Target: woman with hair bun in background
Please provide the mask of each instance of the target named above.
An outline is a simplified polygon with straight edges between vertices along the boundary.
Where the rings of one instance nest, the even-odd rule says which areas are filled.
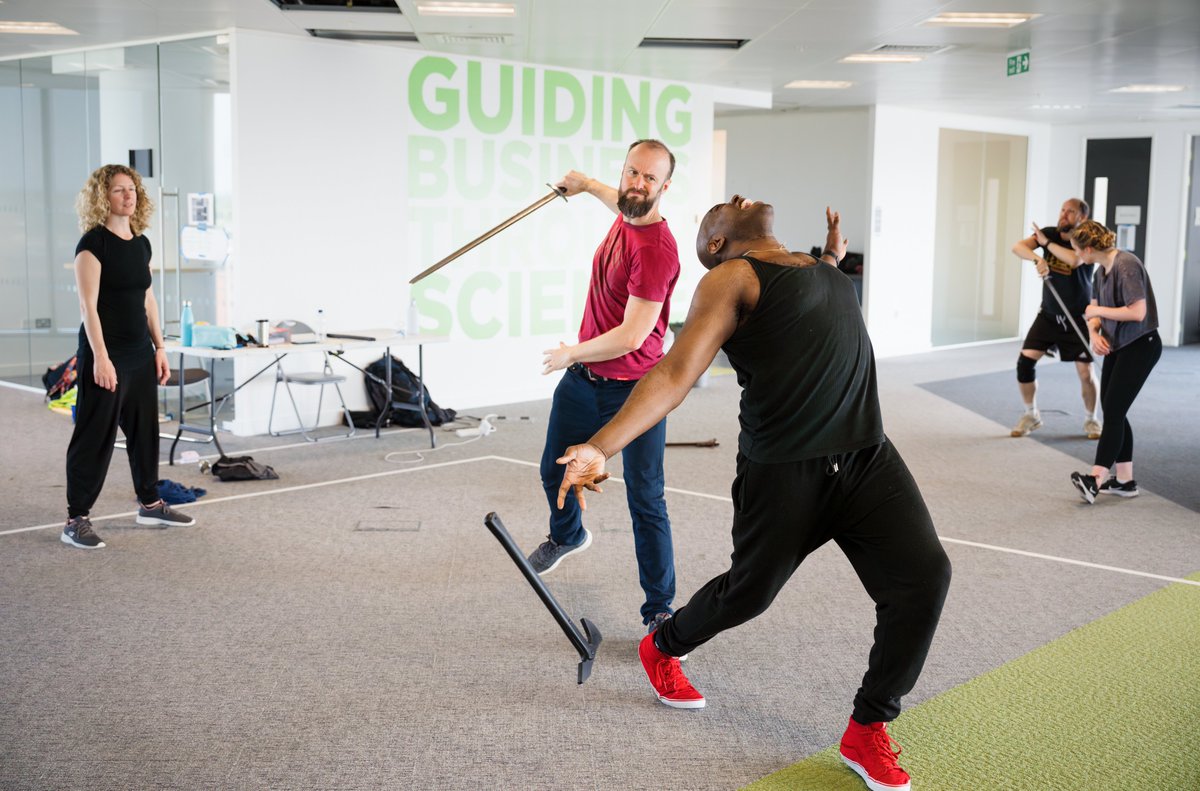
[[[1093,299],[1084,314],[1088,324],[1091,345],[1096,355],[1103,358],[1100,389],[1100,400],[1104,417],[1103,428],[1096,451],[1094,465],[1089,473],[1074,472],[1071,476],[1072,483],[1086,502],[1092,503],[1100,492],[1134,498],[1139,492],[1133,476],[1133,432],[1126,415],[1162,353],[1162,343],[1159,336],[1157,308],[1149,276],[1143,263],[1132,253],[1115,248],[1115,234],[1099,223],[1089,220],[1080,224],[1072,233],[1071,244],[1082,263],[1098,264],[1094,277]],[[1115,464],[1115,475],[1110,478],[1109,473]]]

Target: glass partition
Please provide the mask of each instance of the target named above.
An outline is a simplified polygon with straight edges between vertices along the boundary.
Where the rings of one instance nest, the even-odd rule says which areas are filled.
[[[937,210],[935,233],[933,311],[931,340],[934,347],[1014,337],[1019,334],[1020,283],[1022,262],[1011,253],[1012,244],[1030,234],[1023,223],[1025,205],[1027,141],[1026,137],[947,129],[941,129],[939,139]]]
[[[21,65],[19,61],[0,62],[0,377],[27,384],[30,380],[29,346],[31,325],[28,302],[26,243],[26,220],[23,157],[23,135],[21,89]]]
[[[202,237],[203,244],[184,249],[185,229],[196,229],[198,217],[226,238],[230,223],[231,129],[227,35],[193,40],[110,48],[0,62],[0,379],[41,387],[41,373],[75,353],[80,319],[73,267],[74,249],[81,234],[73,202],[90,172],[104,163],[134,164],[134,157],[156,211],[146,234],[152,244],[161,317],[169,333],[177,332],[180,297],[194,301],[197,319],[218,322],[223,316],[221,279],[226,258],[211,253],[229,248]],[[206,195],[211,215],[188,215],[188,195]]]

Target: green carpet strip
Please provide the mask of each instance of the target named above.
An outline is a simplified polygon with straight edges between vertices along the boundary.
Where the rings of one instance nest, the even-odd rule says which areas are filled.
[[[964,791],[978,789],[1011,789],[1015,791],[1144,791],[1200,789],[1200,590],[1175,583],[902,714],[888,729],[905,749],[900,762],[913,777],[913,791]],[[866,785],[839,760],[836,746],[748,785],[747,791],[863,791]],[[1200,572],[1188,578],[1200,581]]]

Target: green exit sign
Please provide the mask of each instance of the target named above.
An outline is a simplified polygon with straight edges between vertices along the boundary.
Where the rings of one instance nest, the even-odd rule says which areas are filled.
[[[1007,76],[1013,76],[1026,73],[1030,70],[1030,51],[1025,51],[1009,55],[1007,59]]]

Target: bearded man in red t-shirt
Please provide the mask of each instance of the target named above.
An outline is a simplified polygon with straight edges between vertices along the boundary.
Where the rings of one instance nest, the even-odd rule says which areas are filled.
[[[557,462],[567,447],[585,442],[617,413],[636,384],[662,357],[672,292],[681,272],[676,243],[658,206],[670,183],[676,160],[667,147],[658,140],[638,140],[628,150],[618,190],[571,170],[558,185],[567,196],[588,192],[618,215],[595,253],[586,306],[576,343],[545,351],[544,374],[567,369],[554,393],[540,473],[550,508],[550,534],[528,559],[539,575],[552,571],[564,558],[589,548],[593,535],[583,526],[578,501],[569,496],[561,510],[556,506],[564,469]],[[671,616],[675,587],[672,539],[664,494],[663,462],[666,430],[665,418],[623,449],[623,469],[644,602],[641,608],[642,623],[653,629]]]

